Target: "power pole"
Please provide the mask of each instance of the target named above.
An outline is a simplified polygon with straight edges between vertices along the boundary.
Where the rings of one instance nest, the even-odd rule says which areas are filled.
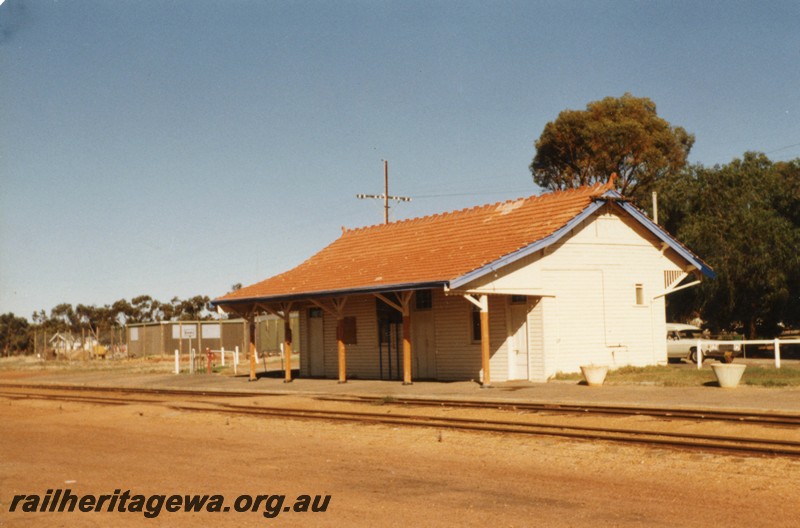
[[[390,196],[388,193],[388,161],[384,159],[384,193],[380,195],[364,194],[357,194],[356,197],[360,199],[382,199],[384,203],[384,224],[389,224],[389,200],[392,200],[406,202],[410,202],[413,198],[402,196]]]

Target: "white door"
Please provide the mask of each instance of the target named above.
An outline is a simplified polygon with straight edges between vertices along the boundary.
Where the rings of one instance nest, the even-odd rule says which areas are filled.
[[[512,302],[510,305],[510,335],[509,360],[509,380],[528,380],[528,326],[527,322],[528,308],[527,301],[523,302]]]
[[[309,324],[309,348],[308,352],[309,364],[309,376],[324,376],[324,356],[323,333],[323,314],[321,309],[312,307],[309,311],[308,326]]]

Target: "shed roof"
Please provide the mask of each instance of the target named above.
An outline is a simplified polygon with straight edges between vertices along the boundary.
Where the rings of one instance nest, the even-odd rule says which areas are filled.
[[[386,224],[345,230],[339,238],[303,263],[288,271],[230,293],[213,301],[215,305],[233,305],[245,302],[279,300],[305,297],[403,289],[462,284],[482,274],[555,242],[577,223],[603,205],[607,199],[620,198],[609,183],[583,187]],[[669,244],[680,248],[683,256],[689,255],[699,269],[711,269],[657,226],[650,222]],[[650,220],[642,214],[635,219],[644,223]]]

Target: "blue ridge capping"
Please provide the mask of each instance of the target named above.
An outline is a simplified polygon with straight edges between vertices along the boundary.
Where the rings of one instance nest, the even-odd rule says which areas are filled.
[[[716,274],[708,265],[686,248],[637,208],[627,201],[616,191],[610,190],[599,197],[594,199],[593,203],[587,207],[566,224],[551,234],[529,245],[455,279],[450,281],[450,289],[456,289],[507,265],[556,243],[574,228],[608,202],[613,201],[658,238],[665,243],[709,278],[715,278]]]
[[[716,274],[711,267],[695,255],[663,229],[655,223],[640,210],[632,204],[626,201],[621,200],[615,203],[618,205],[652,233],[694,266],[710,279],[716,278]],[[605,199],[622,198],[620,194],[615,191],[608,191],[600,198]]]
[[[454,289],[458,288],[499,268],[509,264],[534,253],[555,243],[570,231],[577,225],[604,205],[604,202],[599,202],[595,201],[566,224],[551,234],[525,247],[498,259],[487,265],[472,271],[455,279],[450,282],[450,287]]]

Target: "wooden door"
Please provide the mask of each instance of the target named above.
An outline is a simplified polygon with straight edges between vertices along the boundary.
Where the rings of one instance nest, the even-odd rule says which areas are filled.
[[[323,323],[324,319],[322,310],[318,308],[311,308],[308,315],[309,339],[309,348],[308,352],[309,364],[309,375],[313,377],[320,376],[324,376],[324,348],[323,333],[324,327]]]
[[[510,323],[509,356],[508,360],[509,366],[509,380],[527,380],[529,376],[528,371],[529,352],[528,343],[528,324],[527,320],[528,310],[528,305],[526,301],[524,302],[512,302],[510,306]]]
[[[433,313],[431,310],[422,310],[413,312],[412,321],[412,373],[413,379],[436,379],[436,355],[435,331]]]

